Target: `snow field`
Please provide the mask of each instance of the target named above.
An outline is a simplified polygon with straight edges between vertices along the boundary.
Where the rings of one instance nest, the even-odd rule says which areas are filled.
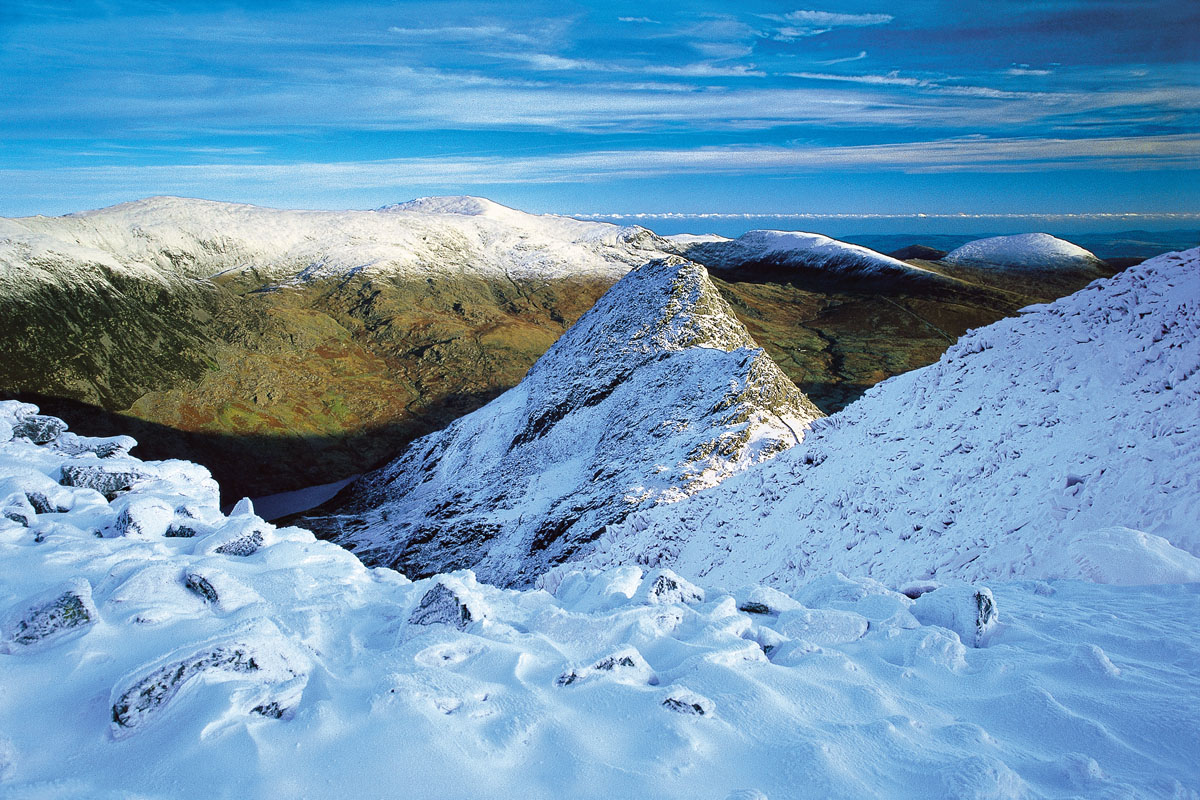
[[[34,493],[50,493],[32,516],[0,517],[0,605],[4,651],[0,656],[0,786],[9,798],[343,796],[531,797],[852,797],[1195,796],[1200,720],[1188,698],[1200,692],[1200,642],[1194,634],[1200,598],[1196,584],[1128,587],[1058,581],[908,587],[915,601],[870,579],[827,576],[785,593],[763,586],[698,586],[669,570],[556,568],[532,591],[503,590],[479,583],[469,571],[412,582],[390,570],[365,568],[353,555],[296,528],[277,528],[259,519],[245,501],[225,517],[203,469],[178,462],[143,462],[109,449],[110,442],[63,433],[39,445],[22,436],[0,444],[4,509]],[[59,484],[65,468],[104,465],[89,476],[138,475],[127,488],[109,491]],[[120,523],[123,510],[170,508],[173,517],[162,532]],[[25,430],[32,406],[0,403],[5,429]],[[981,594],[994,600],[991,614],[981,612]]]

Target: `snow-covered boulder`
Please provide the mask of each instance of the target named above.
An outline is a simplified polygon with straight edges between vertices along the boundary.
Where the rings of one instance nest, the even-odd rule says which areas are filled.
[[[973,646],[980,646],[999,622],[999,618],[994,597],[988,587],[965,584],[954,584],[940,587],[922,594],[916,599],[912,607],[912,615],[923,624],[940,626],[951,630],[958,634],[964,643]]]
[[[48,646],[74,634],[78,634],[98,622],[99,615],[94,603],[90,583],[81,577],[67,580],[64,585],[45,591],[34,597],[23,600],[5,621],[2,646],[10,653],[33,646]]]

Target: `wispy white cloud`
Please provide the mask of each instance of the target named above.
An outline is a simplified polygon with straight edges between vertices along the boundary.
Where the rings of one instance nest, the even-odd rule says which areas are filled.
[[[1053,74],[1052,70],[1046,69],[1031,68],[1027,63],[1020,65],[1015,65],[1004,71],[1004,74],[1011,76],[1047,76]]]
[[[225,197],[343,186],[404,192],[430,187],[512,184],[563,184],[670,175],[712,175],[793,176],[807,172],[994,173],[1094,169],[1125,171],[1200,169],[1200,134],[1192,135],[1082,139],[991,139],[976,137],[935,141],[845,147],[779,146],[712,147],[677,149],[606,150],[548,155],[409,158],[325,163],[253,164],[112,165],[35,170],[0,169],[0,180],[16,194],[33,194],[49,181],[65,194],[130,197],[164,193],[210,196],[219,189]]]
[[[413,27],[392,26],[388,28],[388,32],[402,38],[430,41],[457,42],[490,41],[504,41],[534,44],[537,40],[531,35],[514,31],[504,26],[493,25],[455,26]]]
[[[782,15],[789,21],[805,25],[825,27],[857,27],[878,25],[889,23],[894,19],[893,15],[880,13],[851,14],[845,13],[809,10],[797,10]]]
[[[728,65],[706,62],[676,65],[649,63],[632,63],[628,64],[612,61],[607,62],[588,59],[573,58],[538,52],[507,52],[495,54],[499,57],[520,62],[536,70],[553,72],[564,71],[618,73],[640,75],[657,75],[683,77],[765,77],[766,73],[748,64],[738,64]]]
[[[830,66],[862,60],[867,58],[868,54],[866,50],[862,50],[857,55],[816,62],[822,66]]]
[[[853,27],[865,27],[890,23],[894,19],[890,14],[873,13],[857,14],[811,10],[799,10],[780,15],[761,15],[766,18],[783,24],[775,28],[770,37],[780,41],[790,41],[819,35],[838,28]]]

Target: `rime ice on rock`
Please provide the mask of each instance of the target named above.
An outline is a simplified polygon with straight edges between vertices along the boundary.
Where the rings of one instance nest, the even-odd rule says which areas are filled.
[[[25,608],[11,617],[4,629],[4,645],[8,652],[15,652],[14,647],[27,647],[33,645],[47,645],[94,624],[98,621],[98,613],[93,602],[90,583],[83,579],[75,579],[61,589],[25,604]]]
[[[482,610],[459,596],[456,591],[439,581],[423,595],[419,604],[409,617],[409,623],[416,625],[428,625],[442,623],[464,630],[473,622],[485,616]]]
[[[625,276],[542,356],[518,386],[439,432],[415,441],[395,462],[357,482],[354,495],[337,514],[304,522],[349,546],[366,562],[393,566],[416,578],[469,566],[487,581],[523,586],[554,565],[588,554],[609,528],[637,509],[679,500],[796,444],[820,413],[754,342],[700,266],[677,257],[648,263]]]
[[[988,634],[997,624],[999,620],[994,597],[988,587],[957,584],[938,588],[918,596],[912,607],[912,615],[924,624],[941,626],[955,631],[966,644],[977,647],[984,643]]]

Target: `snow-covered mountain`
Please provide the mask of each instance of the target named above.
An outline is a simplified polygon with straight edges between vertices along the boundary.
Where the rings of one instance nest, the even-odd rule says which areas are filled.
[[[1129,583],[1200,580],[1200,487],[1195,468],[1200,455],[1200,249],[1158,257],[1051,304],[965,335],[935,365],[884,381],[843,412],[815,423],[803,445],[670,508],[643,510],[609,529],[589,559],[590,563],[663,565],[719,581],[754,579],[785,588],[833,571],[872,576],[895,587],[916,580],[1066,577]]]
[[[527,214],[476,197],[426,198],[381,211],[291,211],[161,196],[65,217],[0,220],[0,344],[9,356],[0,366],[0,392],[27,393],[61,413],[95,424],[107,419],[111,432],[134,429],[149,452],[162,457],[185,454],[214,468],[224,482],[245,493],[265,493],[329,482],[383,463],[416,436],[435,430],[516,383],[538,356],[614,282],[634,266],[666,254],[646,229]]]
[[[247,272],[260,284],[293,285],[321,278],[364,273],[421,277],[455,272],[489,277],[540,278],[606,276],[614,280],[645,259],[654,242],[645,229],[523,213],[477,197],[424,198],[373,211],[295,211],[173,197],[156,197],[97,210],[57,217],[0,219],[0,264],[6,279],[0,288],[8,293],[21,288],[12,278],[18,274],[28,280],[59,280],[68,269],[105,268],[127,275],[165,280],[222,278],[226,280]]]
[[[1096,272],[1104,268],[1104,262],[1088,250],[1046,233],[1031,233],[1015,235],[992,237],[973,241],[956,248],[941,259],[947,263],[966,266],[1001,268],[1025,270],[1062,270],[1066,269]]]
[[[732,240],[717,236],[699,237],[667,237],[681,254],[712,269],[734,271],[771,269],[792,271],[809,279],[879,281],[898,280],[915,283],[925,280],[943,282],[949,280],[936,272],[892,258],[864,247],[844,242],[814,233],[767,230],[754,230]]]
[[[243,502],[228,516],[218,511],[215,486],[202,468],[181,461],[145,462],[127,455],[133,440],[79,437],[29,406],[0,402],[0,794],[11,798],[339,797],[551,797],[782,798],[795,796],[929,798],[1060,796],[1191,796],[1200,784],[1195,752],[1200,723],[1186,698],[1200,694],[1197,586],[1122,587],[1070,582],[943,586],[911,599],[871,580],[825,576],[787,595],[764,586],[700,587],[667,570],[562,571],[540,591],[505,591],[479,583],[469,571],[412,582],[392,570],[367,568],[351,554],[302,530],[266,524]]]
[[[333,516],[305,521],[369,561],[421,576],[469,566],[487,580],[502,584],[526,584],[552,565],[587,553],[604,530],[636,509],[684,497],[799,442],[807,425],[822,415],[752,340],[700,266],[673,256],[637,268],[620,281],[537,362],[518,386],[447,428],[414,442],[394,463],[351,486],[349,502]]]

